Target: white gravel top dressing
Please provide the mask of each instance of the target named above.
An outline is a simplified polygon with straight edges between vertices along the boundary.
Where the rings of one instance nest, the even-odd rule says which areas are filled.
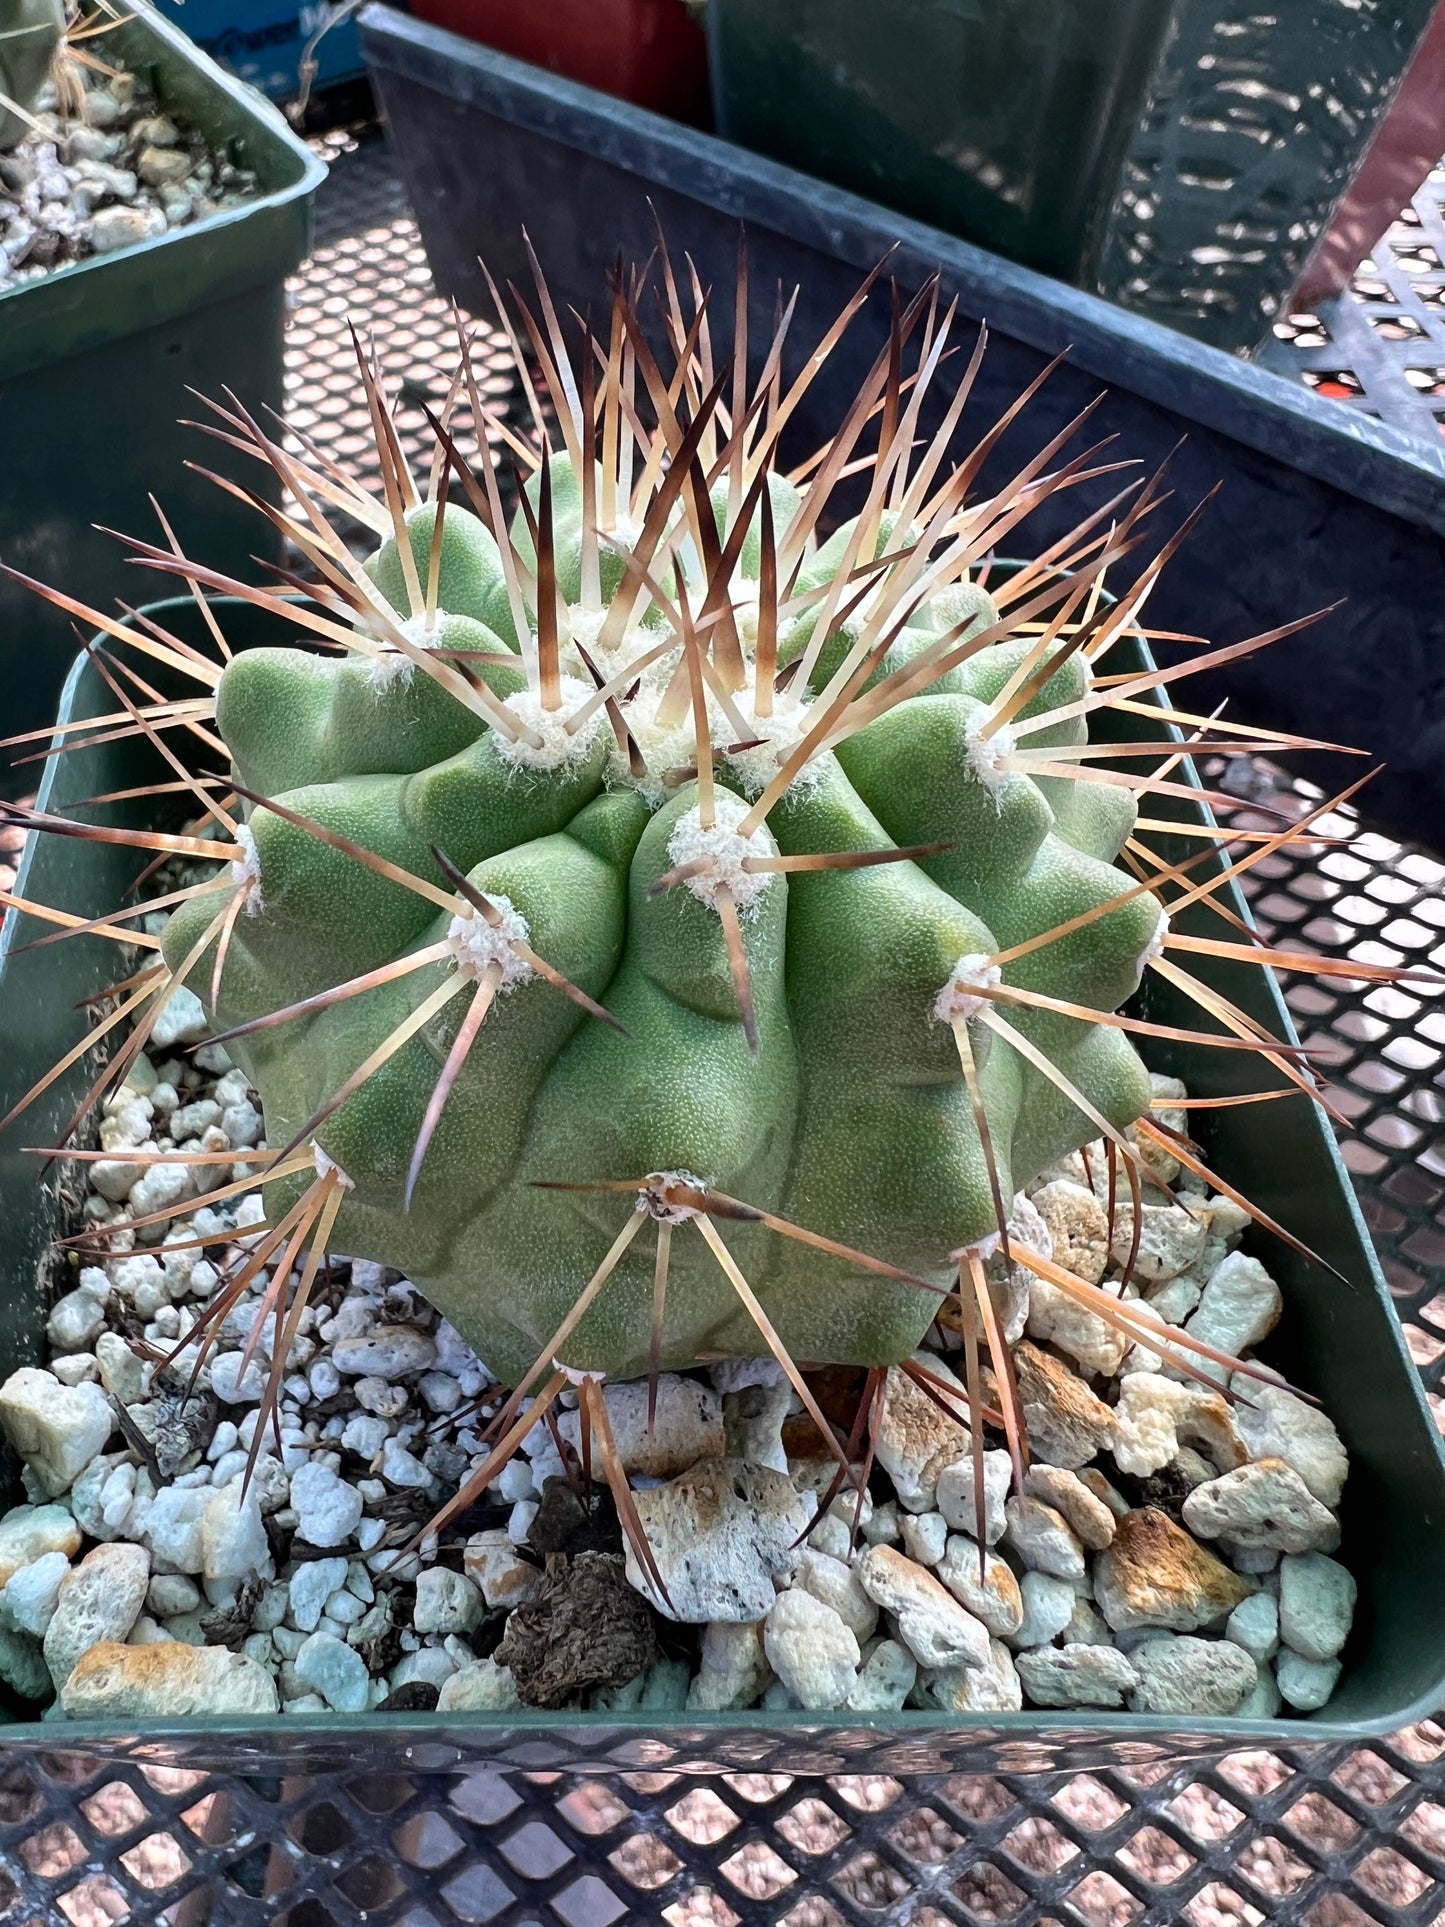
[[[770,1358],[661,1377],[651,1430],[645,1384],[601,1388],[671,1608],[655,1596],[605,1506],[590,1521],[579,1499],[581,1427],[575,1392],[456,1529],[406,1550],[487,1452],[481,1434],[502,1396],[484,1365],[408,1280],[373,1263],[334,1257],[285,1358],[278,1421],[244,1480],[276,1337],[274,1317],[257,1332],[265,1275],[229,1314],[188,1398],[195,1346],[160,1368],[245,1252],[263,1215],[259,1192],[209,1205],[207,1193],[248,1174],[265,1132],[254,1093],[180,993],[166,1014],[159,1043],[106,1105],[83,1220],[108,1237],[109,1259],[83,1265],[50,1314],[48,1365],[16,1371],[0,1389],[0,1426],[23,1460],[27,1503],[0,1517],[0,1679],[48,1719],[503,1709],[519,1703],[510,1629],[543,1610],[561,1573],[604,1584],[598,1624],[648,1663],[568,1689],[565,1669],[544,1703],[657,1711],[790,1707],[871,1714],[909,1706],[983,1715],[1030,1706],[1262,1717],[1324,1705],[1337,1682],[1357,1589],[1336,1555],[1347,1458],[1328,1416],[1270,1383],[1201,1384],[994,1252],[986,1267],[1029,1424],[1032,1464],[1020,1493],[998,1439],[983,1452],[983,1548],[970,1434],[899,1370],[891,1371],[869,1491],[843,1494],[817,1519],[834,1470],[790,1385]],[[1132,1297],[1221,1350],[1246,1354],[1273,1330],[1282,1300],[1264,1264],[1238,1249],[1247,1218],[1152,1150],[1156,1176],[1189,1192],[1189,1215],[1146,1189]],[[1091,1282],[1119,1276],[1135,1233],[1128,1196],[1116,1202],[1111,1242],[1103,1147],[1064,1160],[1014,1201],[1009,1235]],[[944,1320],[921,1355],[936,1380],[962,1390],[958,1335]],[[546,1535],[566,1506],[595,1538],[556,1549]],[[194,1198],[170,1227],[128,1228],[144,1212]],[[170,1150],[234,1152],[234,1163],[167,1163]],[[1184,1096],[1182,1086],[1156,1077],[1156,1102]],[[542,1704],[528,1670],[521,1697]]]
[[[244,203],[257,193],[255,175],[232,165],[201,136],[164,114],[136,77],[124,71],[107,76],[81,70],[85,85],[83,111],[74,119],[58,112],[53,88],[42,95],[33,117],[35,122],[13,149],[0,155],[0,292],[86,259],[137,245]],[[113,68],[116,55],[103,39],[91,42],[91,50]]]

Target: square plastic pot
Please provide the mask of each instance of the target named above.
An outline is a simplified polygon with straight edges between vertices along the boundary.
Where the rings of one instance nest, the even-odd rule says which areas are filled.
[[[284,281],[310,246],[310,201],[327,170],[269,103],[220,68],[142,0],[137,0],[100,49],[147,80],[161,103],[259,181],[255,199],[127,250],[95,257],[0,293],[0,562],[101,609],[146,592],[120,546],[93,525],[155,537],[158,529],[146,495],[154,489],[186,548],[242,579],[255,575],[258,534],[280,560],[280,538],[259,525],[255,513],[183,465],[188,457],[265,489],[254,464],[179,424],[205,412],[188,389],[220,399],[227,385],[254,411],[283,406]],[[76,645],[71,619],[10,580],[0,580],[0,683],[5,691],[3,733],[46,726]]]
[[[140,1731],[88,1723],[40,1724],[12,1702],[0,1744],[248,1771],[382,1761],[428,1770],[471,1759],[523,1769],[832,1772],[1049,1771],[1369,1737],[1425,1716],[1445,1698],[1445,1647],[1439,1633],[1439,1599],[1445,1595],[1445,1459],[1330,1131],[1304,1099],[1199,1114],[1207,1156],[1280,1222],[1301,1232],[1346,1282],[1312,1267],[1278,1242],[1250,1235],[1283,1290],[1286,1311],[1267,1358],[1321,1398],[1340,1429],[1352,1461],[1343,1504],[1343,1556],[1360,1583],[1360,1604],[1337,1695],[1323,1712],[1298,1720],[1182,1722],[1150,1715],[1025,1713],[972,1719],[921,1711],[860,1720],[806,1713],[682,1715],[385,1715],[159,1723]],[[51,1240],[72,1228],[79,1196],[23,1147],[54,1143],[95,1069],[79,1064],[0,1139],[0,1184],[7,1234],[0,1252],[0,1375],[43,1358],[45,1309],[66,1276]],[[12,913],[0,933],[0,1111],[7,1107],[83,1034],[76,1004],[112,979],[115,948],[92,938],[23,950],[43,928]],[[113,906],[138,870],[133,851],[48,837],[26,848],[18,891],[87,918]],[[125,740],[50,758],[40,807],[64,813],[73,801],[168,775],[148,746]],[[1177,1047],[1150,1052],[1155,1066],[1182,1075],[1199,1096],[1257,1088],[1260,1069],[1245,1053]],[[1294,1035],[1273,979],[1250,967],[1200,959],[1200,972],[1278,1037]],[[112,699],[92,667],[81,658],[65,686],[61,722],[106,713]],[[284,626],[246,604],[216,604],[233,647],[286,640]],[[1156,985],[1141,1002],[1149,1017],[1176,1025],[1197,1019],[1166,986]],[[167,601],[154,610],[173,631],[204,641],[194,607]],[[110,821],[141,825],[144,806],[111,805]],[[1158,725],[1111,715],[1121,739]],[[1212,921],[1196,905],[1180,926],[1208,929]],[[1170,802],[1182,820],[1206,821],[1204,809]]]
[[[574,306],[606,334],[607,277],[617,260],[645,262],[662,227],[676,261],[688,250],[714,299],[710,325],[718,364],[730,349],[733,282],[741,236],[748,242],[751,346],[758,363],[776,322],[778,293],[800,289],[784,370],[794,374],[868,272],[884,260],[906,299],[937,272],[943,304],[958,301],[958,342],[986,320],[990,344],[955,444],[961,453],[1058,354],[1066,358],[984,468],[979,487],[1002,485],[1026,457],[1106,388],[1090,434],[1116,437],[1121,454],[1151,467],[1172,455],[1162,528],[1217,487],[1218,494],[1150,601],[1152,625],[1227,643],[1327,610],[1316,626],[1190,686],[1206,710],[1228,696],[1232,713],[1307,737],[1360,746],[1385,767],[1368,794],[1369,814],[1407,838],[1445,842],[1445,629],[1438,590],[1445,553],[1445,446],[1421,442],[1266,371],[778,163],[535,69],[377,4],[361,14],[362,44],[440,292],[482,317],[492,312],[479,254],[502,286],[531,284],[522,231],[528,230],[561,314]],[[806,396],[784,455],[799,460],[832,431],[889,334],[886,275]],[[1031,518],[1029,540],[1040,547],[1096,501],[1077,489]],[[1308,771],[1329,783],[1338,763]]]
[[[1035,268],[1085,286],[1093,284],[1130,137],[1144,107],[1155,59],[1172,12],[1156,0],[1001,0],[945,5],[923,0],[709,0],[708,25],[717,131],[745,147],[879,200]]]
[[[681,0],[503,0],[414,0],[413,11],[419,19],[482,43],[508,55],[657,112],[695,124],[705,124],[709,113],[707,40]]]

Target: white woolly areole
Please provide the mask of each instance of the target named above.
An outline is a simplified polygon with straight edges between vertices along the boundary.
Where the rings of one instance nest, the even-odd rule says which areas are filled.
[[[776,878],[773,872],[750,872],[743,867],[747,858],[774,856],[778,846],[764,823],[746,837],[738,829],[751,806],[728,791],[717,789],[714,793],[715,824],[709,829],[702,825],[699,808],[695,805],[678,818],[668,839],[667,854],[674,868],[704,858],[708,867],[685,879],[685,887],[708,906],[716,907],[719,887],[726,884],[740,912],[761,897]]]
[[[588,608],[579,603],[567,606],[565,624],[567,634],[573,642],[582,644],[590,653],[596,652],[599,636],[609,613],[608,607]]]
[[[410,681],[416,666],[413,660],[402,651],[392,646],[383,644],[381,653],[370,658],[367,682],[375,692],[390,689],[395,683]]]
[[[409,616],[397,622],[396,628],[413,647],[430,650],[437,646],[441,638],[441,631],[451,618],[446,611],[438,607],[428,619],[424,611]]]
[[[1169,916],[1161,910],[1158,917],[1154,934],[1145,949],[1141,963],[1141,969],[1162,956],[1165,948],[1166,939],[1170,933],[1171,925]]]
[[[610,541],[629,551],[635,551],[641,539],[643,524],[625,515],[617,516],[611,528],[599,529],[599,535],[608,537]],[[677,515],[676,510],[669,520],[669,527],[676,523]]]
[[[961,956],[934,1002],[933,1013],[935,1022],[952,1024],[970,1020],[985,1006],[987,999],[977,994],[980,989],[990,989],[1001,981],[1001,968],[989,962],[988,957],[980,952]]]
[[[499,966],[501,974],[496,988],[500,995],[534,975],[533,967],[517,953],[515,946],[529,942],[529,925],[504,894],[490,898],[502,921],[495,926],[470,904],[452,918],[445,936],[459,971],[479,981],[493,964]]]
[[[690,1171],[680,1169],[651,1173],[639,1189],[635,1206],[636,1212],[650,1215],[659,1222],[675,1225],[690,1221],[701,1215],[700,1209],[676,1201],[666,1194],[674,1188],[688,1189],[701,1193],[706,1190],[705,1182]]]
[[[777,775],[780,766],[806,731],[810,718],[809,706],[804,697],[789,690],[775,694],[773,714],[764,718],[749,717],[749,733],[762,739],[757,746],[727,755],[728,765],[752,797],[760,794]],[[802,791],[815,787],[822,779],[826,760],[816,751],[789,785]]]
[[[572,734],[566,728],[566,719],[578,710],[595,691],[591,685],[565,675],[560,679],[561,701],[557,710],[544,709],[540,693],[527,688],[507,698],[503,707],[542,740],[538,746],[521,736],[512,742],[496,731],[496,751],[503,759],[537,769],[554,769],[584,759],[599,729],[609,729],[605,705],[599,705],[585,723]]]
[[[233,885],[244,891],[243,906],[247,915],[255,915],[262,907],[259,859],[254,836],[247,826],[241,825],[236,828],[234,841],[241,854],[231,861],[230,869]]]
[[[656,809],[671,793],[664,778],[669,771],[691,766],[695,760],[695,747],[690,716],[683,725],[665,729],[656,723],[655,705],[643,700],[625,706],[622,710],[629,732],[643,759],[646,773],[640,778],[632,776],[629,757],[614,737],[608,765],[609,780],[617,786],[633,788]]]
[[[382,653],[371,658],[368,681],[373,689],[384,690],[398,681],[408,682],[417,668],[414,659],[404,651],[387,642],[384,638],[380,638]],[[397,619],[394,626],[415,649],[433,650],[440,641],[441,629],[448,619],[446,612],[437,609],[429,622],[424,613]]]
[[[1014,734],[1007,725],[1001,725],[989,737],[983,737],[981,725],[979,729],[970,733],[966,740],[965,766],[969,774],[991,793],[996,792],[1008,779],[1011,772],[999,765],[1014,753],[1016,746]]]
[[[342,1169],[318,1144],[313,1142],[312,1149],[313,1162],[319,1178],[324,1178],[331,1174],[337,1178],[343,1190],[349,1192],[355,1189],[354,1182]]]

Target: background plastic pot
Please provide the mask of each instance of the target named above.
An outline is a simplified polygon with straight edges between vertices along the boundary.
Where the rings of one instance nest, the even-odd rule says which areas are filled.
[[[1343,194],[1359,208],[1352,182],[1375,132],[1396,118],[1390,104],[1437,0],[1362,8],[1350,0],[1303,0],[1269,13],[1243,0],[758,0],[709,0],[714,93],[719,130],[764,153],[1099,293],[1220,347],[1247,354],[1266,341],[1285,294]],[[1382,221],[1348,262],[1350,271],[1369,250]],[[1438,124],[1427,79],[1418,94]],[[1388,205],[1386,220],[1401,207],[1412,187]]]
[[[250,577],[261,528],[253,512],[183,466],[191,458],[265,488],[254,465],[178,423],[203,411],[188,388],[218,397],[227,385],[254,411],[283,405],[284,281],[310,245],[310,201],[326,169],[265,101],[219,68],[141,0],[105,40],[105,55],[142,76],[167,109],[259,178],[256,199],[118,254],[100,255],[0,295],[0,561],[90,604],[108,609],[118,595],[135,602],[146,588],[117,545],[93,524],[154,536],[156,525],[146,492],[155,489],[183,544],[222,570]],[[71,619],[12,582],[0,580],[0,734],[43,726],[50,717],[76,642]]]
[[[1132,310],[1236,353],[1251,354],[1269,341],[1286,294],[1342,197],[1346,196],[1440,0],[1392,0],[1389,5],[1358,4],[1358,0],[1293,0],[1288,7],[1260,8],[1251,0],[1169,0],[1170,28],[1149,83],[1146,110],[1129,143],[1095,288]]]
[[[297,93],[301,55],[308,40],[342,4],[342,0],[157,0],[159,10],[231,73],[274,98],[283,100]],[[316,52],[318,71],[314,85],[317,89],[359,77],[363,69],[354,18],[343,18],[320,40]]]
[[[1438,164],[1445,145],[1445,6],[1437,6],[1397,91],[1327,229],[1317,243],[1284,308],[1295,313],[1344,290],[1362,262]]]
[[[1085,286],[1092,282],[1124,158],[1172,10],[1157,0],[785,0],[709,0],[708,19],[717,131],[781,162],[863,193],[1030,266]]]
[[[783,166],[374,5],[361,15],[363,46],[439,290],[479,316],[491,314],[479,254],[502,285],[531,279],[521,231],[528,229],[561,314],[571,305],[605,328],[606,278],[616,259],[646,261],[662,224],[675,258],[690,251],[704,287],[731,288],[743,232],[749,249],[750,338],[759,355],[776,321],[778,288],[800,290],[785,366],[794,373],[869,271],[885,257],[905,299],[937,271],[945,305],[957,298],[960,338],[986,319],[991,341],[955,446],[962,450],[1060,353],[1067,356],[1029,408],[1028,426],[1002,440],[980,483],[1001,486],[1023,458],[1107,388],[1093,429],[1148,466],[1172,456],[1165,522],[1220,489],[1149,604],[1155,626],[1231,642],[1328,608],[1318,625],[1193,686],[1207,708],[1227,697],[1238,715],[1314,738],[1358,744],[1386,766],[1369,791],[1369,813],[1409,838],[1445,841],[1445,619],[1437,589],[1445,556],[1445,444],[1435,448],[1163,327]],[[842,415],[889,332],[889,294],[880,284],[791,423],[793,458],[805,455]],[[728,353],[732,302],[716,301],[711,322],[715,354]],[[1064,532],[1047,510],[1029,523],[1031,542]],[[1076,492],[1059,514],[1093,505]]]
[[[421,19],[608,94],[694,124],[705,124],[709,116],[706,38],[681,0],[413,0],[412,12]]]
[[[1165,1718],[1111,1713],[1059,1719],[1035,1712],[984,1719],[915,1711],[851,1724],[810,1714],[716,1714],[659,1726],[652,1715],[381,1715],[272,1720],[254,1727],[204,1720],[128,1731],[88,1724],[39,1725],[13,1705],[0,1744],[244,1771],[378,1761],[426,1772],[469,1758],[531,1770],[738,1770],[819,1773],[1070,1770],[1254,1747],[1277,1748],[1384,1733],[1432,1711],[1445,1695],[1438,1603],[1445,1592],[1445,1459],[1330,1133],[1314,1107],[1293,1100],[1199,1114],[1207,1156],[1281,1222],[1300,1229],[1348,1282],[1329,1277],[1273,1240],[1259,1245],[1286,1298],[1270,1361],[1323,1398],[1352,1456],[1342,1516],[1345,1558],[1360,1582],[1360,1605],[1339,1691],[1324,1713],[1293,1721],[1202,1720],[1183,1730]],[[46,1305],[65,1277],[50,1240],[72,1227],[80,1198],[22,1146],[54,1143],[94,1071],[80,1063],[0,1140],[0,1189],[7,1235],[0,1249],[0,1375],[41,1358]],[[88,938],[30,951],[17,947],[42,930],[12,914],[0,933],[0,1109],[6,1108],[83,1033],[76,1005],[115,976],[114,947]],[[19,891],[88,918],[113,906],[139,866],[119,847],[47,837],[26,850]],[[149,746],[129,739],[50,758],[39,801],[48,809],[169,774]],[[1257,1089],[1261,1069],[1247,1054],[1180,1046],[1153,1054],[1156,1065],[1184,1076],[1198,1096]],[[1201,973],[1279,1037],[1293,1036],[1274,983],[1247,965],[1201,963]],[[233,647],[284,639],[284,626],[248,605],[219,602],[216,610]],[[60,721],[105,713],[113,701],[94,668],[82,659],[67,682]],[[1193,1023],[1193,1010],[1153,981],[1142,1010],[1161,1023]],[[176,632],[204,641],[196,610],[182,601],[153,606]],[[1105,712],[1120,734],[1154,737],[1158,724]],[[107,806],[112,822],[145,822],[144,802]],[[1203,810],[1163,798],[1156,807],[1197,822]],[[1215,921],[1195,905],[1179,926],[1212,929]]]

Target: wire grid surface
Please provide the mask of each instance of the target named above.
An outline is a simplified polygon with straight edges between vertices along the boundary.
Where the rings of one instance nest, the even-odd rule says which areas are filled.
[[[408,461],[424,473],[437,445],[422,404],[442,412],[457,357],[457,329],[450,307],[437,297],[406,196],[378,129],[365,125],[323,134],[313,143],[332,167],[317,198],[313,252],[289,285],[285,410],[289,424],[379,489],[371,419],[358,377],[351,325],[377,345],[390,392],[396,396],[398,432]],[[474,366],[485,405],[505,420],[517,388],[510,354],[500,333],[472,326]],[[463,394],[453,409],[455,429],[464,444],[473,423]]]
[[[1144,114],[1125,161],[1104,247],[1098,290],[1120,304],[1222,348],[1248,351],[1278,315],[1279,305],[1359,162],[1364,138],[1395,88],[1427,21],[1430,7],[1387,0],[1297,0],[1290,7],[1266,8],[1251,0],[1176,0]]]
[[[285,1927],[451,1927],[608,1927],[617,1920],[666,1920],[673,1927],[1021,1926],[1088,1927],[1250,1927],[1266,1919],[1322,1927],[1425,1927],[1445,1910],[1445,1724],[1430,1721],[1367,1747],[1238,1754],[1216,1764],[1047,1776],[792,1779],[779,1775],[434,1773],[353,1765],[301,1779],[251,1780],[45,1754],[0,1772],[0,1920],[99,1927],[123,1919],[227,1927],[264,1918]],[[1324,1045],[1353,1131],[1345,1148],[1415,1357],[1445,1423],[1445,1008],[1422,992],[1337,981],[1299,984],[1289,995],[1307,1040]],[[375,328],[418,456],[429,440],[416,398],[443,396],[453,336],[396,179],[374,132],[326,136],[333,173],[319,203],[315,254],[294,284],[288,398],[293,422],[341,457],[362,457],[370,439],[346,329],[348,314]],[[1445,961],[1445,864],[1373,834],[1352,848],[1270,858],[1252,883],[1256,912],[1270,934],[1333,954],[1393,961]],[[1303,811],[1316,794],[1299,785],[1280,792],[1263,764],[1210,773],[1247,796]],[[502,406],[508,383],[502,359],[485,355],[488,388]]]
[[[1274,324],[1272,339],[1257,358],[1263,366],[1303,381],[1320,393],[1400,428],[1438,450],[1445,427],[1445,165],[1434,171],[1357,270],[1349,289],[1320,303],[1316,313],[1290,313]]]

